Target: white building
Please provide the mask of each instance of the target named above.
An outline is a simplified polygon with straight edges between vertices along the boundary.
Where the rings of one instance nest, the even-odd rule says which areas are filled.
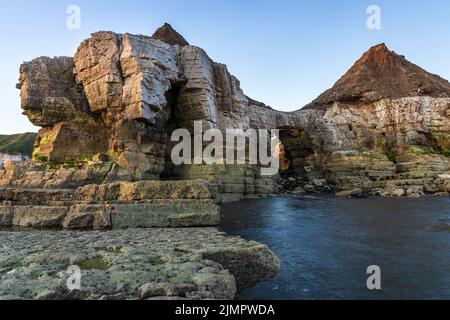
[[[30,157],[24,155],[18,154],[20,155],[12,155],[0,153],[0,169],[1,171],[4,167],[3,166],[3,162],[6,161],[25,161],[30,160]]]

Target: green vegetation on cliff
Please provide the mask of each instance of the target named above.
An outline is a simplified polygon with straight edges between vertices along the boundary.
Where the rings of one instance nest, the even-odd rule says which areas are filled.
[[[0,153],[4,153],[13,155],[20,154],[31,156],[33,151],[33,147],[36,137],[36,133],[23,133],[25,134],[5,135],[0,135]]]
[[[450,149],[446,148],[432,147],[426,147],[417,146],[409,148],[408,152],[411,153],[418,155],[442,155],[448,157],[450,157]]]

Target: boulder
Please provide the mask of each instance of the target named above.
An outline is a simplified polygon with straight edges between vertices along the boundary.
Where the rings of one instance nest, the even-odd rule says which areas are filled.
[[[433,194],[439,192],[440,190],[439,186],[438,186],[435,184],[425,183],[423,186],[423,191],[427,193]]]
[[[13,206],[10,211],[11,217],[10,222],[11,224],[6,226],[12,226],[32,228],[62,228],[63,221],[68,212],[68,207],[44,206],[36,206],[28,205],[26,206]]]
[[[313,185],[318,188],[321,188],[327,185],[327,181],[324,179],[313,179],[312,182]]]
[[[112,227],[111,216],[111,212],[104,206],[79,204],[81,205],[75,205],[71,207],[69,212],[65,218],[62,226],[66,229],[108,229]]]
[[[155,297],[186,297],[188,294],[196,291],[196,286],[192,284],[181,284],[159,283],[148,283],[139,287],[137,291],[139,298],[144,300]]]
[[[424,196],[424,190],[423,186],[410,186],[406,191],[406,196],[411,197],[416,197],[416,198]]]
[[[436,197],[446,197],[450,196],[450,193],[448,192],[439,192],[435,193],[431,196]]]
[[[348,190],[341,191],[336,193],[336,197],[356,198],[364,197],[363,196],[363,190],[359,188],[356,189]]]
[[[293,194],[296,195],[302,195],[306,193],[306,192],[302,187],[297,187],[294,191],[290,192]]]
[[[445,190],[448,192],[450,192],[450,182],[445,185]]]
[[[401,188],[399,188],[392,190],[391,195],[392,196],[397,197],[401,197],[405,195],[406,193],[405,189]]]

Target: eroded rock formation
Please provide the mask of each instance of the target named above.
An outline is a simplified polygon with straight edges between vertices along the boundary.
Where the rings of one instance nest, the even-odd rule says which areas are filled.
[[[174,168],[169,160],[171,146],[170,135],[175,128],[193,129],[193,120],[202,120],[205,129],[242,124],[249,101],[240,90],[238,81],[229,74],[225,66],[214,63],[202,49],[192,46],[168,25],[164,25],[151,37],[99,31],[81,44],[74,57],[38,58],[21,66],[19,85],[24,113],[33,124],[42,127],[35,142],[32,161],[18,162],[6,161],[4,170],[0,170],[0,228],[17,227],[114,230],[107,232],[45,232],[45,236],[34,232],[22,233],[19,240],[7,232],[0,232],[4,244],[0,253],[0,298],[53,299],[232,299],[242,290],[275,275],[280,269],[279,260],[266,246],[227,236],[212,227],[220,224],[219,200],[222,194],[242,195],[259,181],[262,191],[273,193],[274,179],[257,178],[257,168],[226,166],[211,167],[190,165],[183,168]],[[83,271],[83,290],[68,291],[64,286],[67,263],[78,265]],[[17,260],[29,261],[28,265],[13,265]],[[49,264],[46,258],[49,254],[55,258]]]
[[[81,44],[73,58],[39,58],[22,65],[19,85],[24,112],[34,124],[43,127],[39,133],[32,159],[48,164],[45,168],[32,163],[26,172],[33,172],[31,179],[28,174],[20,177],[13,173],[19,171],[9,167],[1,179],[4,186],[71,188],[86,184],[121,181],[158,180],[162,178],[177,179],[206,179],[219,188],[219,194],[234,199],[248,193],[276,193],[277,186],[273,179],[261,177],[256,166],[189,166],[173,167],[169,158],[171,148],[170,135],[175,128],[186,128],[192,131],[194,121],[203,121],[203,131],[212,128],[240,128],[247,129],[255,125],[264,128],[269,125],[259,118],[258,109],[271,112],[268,108],[246,97],[240,88],[238,80],[228,73],[227,66],[213,62],[203,50],[190,45],[167,24],[152,37],[99,32]],[[255,108],[255,121],[250,116],[249,108]]]
[[[202,121],[204,128],[277,129],[281,130],[282,177],[290,177],[289,183],[282,183],[288,190],[336,192],[356,189],[361,193],[390,195],[392,190],[404,189],[404,194],[419,195],[423,193],[444,194],[448,185],[450,142],[450,84],[445,80],[422,69],[381,45],[371,48],[334,86],[305,108],[291,113],[283,113],[245,96],[237,79],[229,73],[226,66],[212,61],[204,50],[191,45],[169,25],[164,25],[151,37],[100,31],[82,43],[73,58],[39,58],[22,65],[19,85],[24,112],[34,124],[41,126],[33,156],[34,162],[19,164],[7,164],[0,178],[3,187],[76,189],[85,185],[111,183],[118,181],[167,180],[205,180],[218,190],[218,200],[234,200],[257,194],[272,194],[281,191],[276,177],[262,177],[256,165],[192,165],[174,166],[169,157],[174,143],[169,140],[173,130],[179,128],[193,129],[194,121]]]
[[[403,56],[397,54],[387,48],[385,44],[380,44],[369,49],[333,87],[322,94],[307,107],[325,107],[336,102],[351,102],[355,103],[374,102],[385,98],[396,99],[408,97],[425,96],[429,96],[437,98],[448,98],[450,94],[449,82],[436,75],[431,74],[410,62]]]
[[[306,139],[312,141],[307,149],[314,151],[309,157],[300,157],[302,166],[309,163],[314,174],[332,183],[338,190],[356,188],[371,194],[420,196],[426,193],[431,194],[445,195],[448,189],[450,145],[450,86],[449,82],[420,68],[388,49],[384,44],[371,48],[334,86],[304,109],[317,112],[313,131],[306,135]]]
[[[238,291],[276,274],[280,268],[279,261],[267,247],[219,234],[215,228],[204,228],[220,224],[218,202],[281,192],[335,192],[339,196],[357,197],[372,194],[384,196],[420,196],[427,194],[448,196],[450,191],[450,83],[423,70],[381,45],[372,48],[330,89],[304,109],[289,113],[279,112],[246,96],[236,78],[229,73],[226,66],[212,61],[204,50],[191,45],[169,25],[164,25],[152,37],[108,32],[95,33],[80,45],[74,57],[38,58],[21,66],[19,85],[24,113],[33,124],[41,127],[34,148],[33,161],[19,162],[6,161],[4,170],[0,171],[0,227],[30,227],[78,229],[112,229],[156,227],[161,229],[133,229],[86,233],[69,232],[48,234],[39,250],[30,252],[39,233],[8,234],[0,253],[0,297],[56,299],[63,298],[113,299],[122,298],[189,298],[233,298]],[[272,129],[280,129],[281,177],[262,177],[258,165],[173,165],[170,155],[173,144],[169,138],[174,129],[184,128],[194,132],[194,121],[202,121],[204,131],[211,128]],[[68,292],[61,287],[65,277],[54,278],[55,272],[63,273],[68,263],[77,263],[87,269],[87,278],[96,290]],[[10,261],[30,261],[28,265],[11,266]],[[50,254],[55,257],[50,264],[43,258]],[[57,250],[55,243],[62,244],[68,251]],[[178,227],[205,227],[198,229],[182,229]]]

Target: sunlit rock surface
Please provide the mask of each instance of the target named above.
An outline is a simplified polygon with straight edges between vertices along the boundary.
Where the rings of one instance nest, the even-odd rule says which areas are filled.
[[[450,84],[445,80],[422,69],[381,45],[371,48],[337,83],[304,109],[288,113],[278,111],[246,96],[237,78],[230,74],[226,65],[214,62],[203,49],[190,44],[169,25],[165,25],[151,36],[97,32],[81,44],[73,57],[39,58],[21,65],[19,84],[23,111],[32,123],[40,127],[31,162],[6,161],[0,173],[0,226],[78,229],[120,229],[106,232],[0,232],[0,296],[18,298],[142,299],[159,298],[234,298],[238,291],[276,274],[279,269],[279,261],[265,246],[226,236],[208,227],[220,225],[218,203],[286,192],[298,195],[317,192],[335,193],[343,197],[362,197],[367,195],[419,197],[425,195],[448,196],[450,191]],[[278,148],[281,162],[280,175],[262,177],[260,165],[173,165],[170,156],[174,142],[170,140],[173,130],[183,128],[194,131],[194,121],[201,121],[203,129],[279,129],[281,142]],[[63,289],[66,267],[73,264],[83,266],[86,288],[71,294]]]
[[[112,300],[123,299],[235,299],[239,292],[274,275],[279,271],[280,263],[278,259],[266,246],[234,237],[229,237],[213,228],[189,228],[187,229],[132,229],[105,232],[31,231],[0,232],[0,299],[40,299],[44,300],[77,299]],[[68,266],[78,266],[81,270],[81,290],[69,290],[67,286]]]
[[[107,32],[97,32],[79,46],[74,58],[39,58],[22,66],[19,86],[25,113],[34,124],[42,126],[35,147],[34,160],[50,163],[39,175],[47,177],[67,176],[71,166],[84,172],[68,183],[71,188],[90,183],[169,179],[204,179],[217,186],[220,200],[236,200],[251,194],[272,194],[280,191],[276,178],[260,177],[257,166],[204,166],[194,165],[172,166],[169,153],[174,144],[170,139],[171,132],[178,128],[186,128],[193,132],[193,121],[202,121],[204,131],[210,128],[281,129],[282,175],[297,178],[297,186],[307,190],[332,192],[358,187],[369,193],[378,193],[396,180],[402,185],[423,186],[425,182],[440,192],[445,192],[437,175],[448,174],[449,138],[450,86],[448,81],[425,71],[383,45],[375,46],[365,53],[337,83],[304,109],[289,113],[280,112],[245,96],[237,79],[228,72],[226,65],[214,63],[202,49],[191,45],[169,25],[163,25],[153,37]],[[9,172],[10,165],[0,179],[4,185],[13,185],[22,178]],[[64,178],[60,186],[43,178],[40,187],[68,187]],[[325,185],[315,186],[313,180],[327,180]],[[29,179],[24,179],[22,185],[29,186]],[[423,158],[428,165],[421,165]]]

